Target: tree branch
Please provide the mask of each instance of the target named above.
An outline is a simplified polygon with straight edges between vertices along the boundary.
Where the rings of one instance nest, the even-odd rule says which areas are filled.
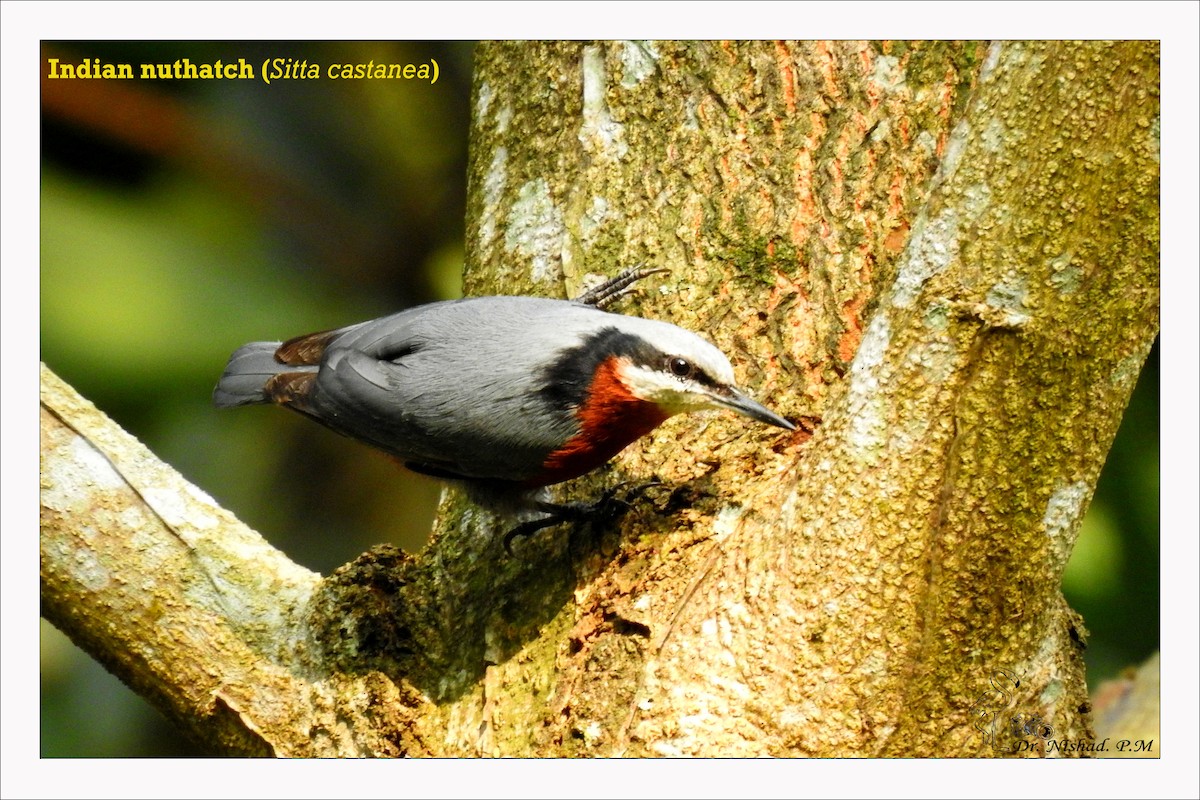
[[[42,615],[185,730],[214,751],[240,755],[342,755],[396,752],[395,746],[371,739],[380,726],[364,720],[380,717],[375,701],[396,698],[395,688],[374,678],[324,674],[309,633],[319,576],[296,565],[161,461],[42,365],[41,374],[41,553]]]

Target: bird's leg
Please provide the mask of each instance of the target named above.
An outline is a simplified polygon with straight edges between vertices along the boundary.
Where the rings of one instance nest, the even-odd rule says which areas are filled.
[[[537,500],[535,507],[548,515],[527,521],[515,527],[504,536],[503,545],[508,556],[513,556],[511,546],[514,539],[531,535],[542,529],[569,522],[585,522],[593,526],[610,524],[631,508],[632,504],[648,489],[662,484],[657,479],[633,487],[621,497],[617,496],[629,482],[623,482],[606,490],[597,500],[590,503],[576,502],[560,504]]]
[[[627,268],[609,279],[586,291],[574,299],[578,302],[604,309],[617,300],[633,291],[632,285],[640,280],[653,274],[670,272],[664,268],[649,268],[639,266]]]
[[[508,556],[513,557],[512,543],[514,539],[531,535],[544,528],[555,526],[572,518],[562,514],[568,507],[545,503],[547,504],[539,504],[539,509],[550,512],[549,516],[527,521],[515,527],[505,535],[503,542],[504,550]],[[549,511],[552,507],[555,511]]]

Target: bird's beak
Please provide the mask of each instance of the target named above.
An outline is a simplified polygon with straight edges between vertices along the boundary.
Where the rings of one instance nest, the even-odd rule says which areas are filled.
[[[721,405],[758,421],[792,431],[796,430],[796,426],[759,403],[735,389],[731,389],[713,395],[713,399]]]

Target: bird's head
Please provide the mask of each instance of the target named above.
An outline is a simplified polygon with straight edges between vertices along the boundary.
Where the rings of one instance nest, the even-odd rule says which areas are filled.
[[[561,352],[541,375],[542,396],[551,406],[574,418],[575,433],[548,456],[538,482],[557,482],[589,472],[676,413],[723,408],[767,424],[795,431],[795,426],[745,394],[736,385],[730,362],[717,348],[695,334],[668,323],[601,312],[601,322],[579,335],[576,344]]]
[[[755,420],[791,431],[795,426],[746,394],[737,386],[731,364],[722,352],[698,335],[670,324],[649,320],[631,318],[636,324],[621,328],[608,344],[618,346],[612,356],[615,376],[632,397],[654,405],[665,415],[714,409],[727,409]]]

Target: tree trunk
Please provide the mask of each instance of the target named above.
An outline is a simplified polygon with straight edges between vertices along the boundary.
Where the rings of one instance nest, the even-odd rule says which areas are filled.
[[[743,386],[804,428],[792,436],[727,415],[676,417],[599,472],[563,486],[561,497],[587,498],[620,481],[661,480],[614,530],[545,530],[503,552],[501,522],[448,493],[432,543],[417,557],[381,545],[322,581],[284,559],[145,454],[114,455],[115,432],[43,374],[43,614],[173,717],[226,752],[301,755],[600,755],[965,756],[1044,753],[1048,740],[1088,741],[1092,736],[1081,652],[1086,632],[1059,592],[1060,579],[1108,449],[1158,325],[1158,52],[1156,43],[642,43],[494,43],[478,48],[468,208],[467,293],[577,294],[590,277],[638,263],[667,269],[620,309],[703,331],[732,358]]]

